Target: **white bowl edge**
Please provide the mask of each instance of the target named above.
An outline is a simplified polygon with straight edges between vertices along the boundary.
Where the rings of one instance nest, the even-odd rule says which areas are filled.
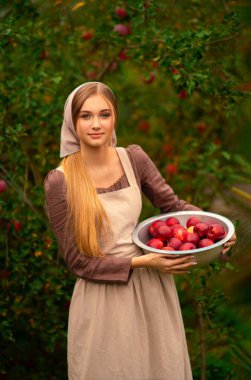
[[[223,245],[226,242],[232,237],[235,231],[234,225],[230,220],[223,216],[215,213],[210,212],[198,211],[179,211],[181,212],[165,213],[157,216],[151,217],[138,224],[133,233],[132,238],[135,244],[143,249],[148,250],[152,252],[159,253],[164,253],[176,255],[197,254],[207,251],[211,248],[213,249]],[[138,233],[142,227],[149,223],[149,224],[155,220],[164,219],[171,217],[179,216],[180,215],[199,215],[206,216],[219,219],[223,222],[228,226],[228,230],[227,235],[223,239],[211,246],[196,249],[196,250],[172,251],[166,251],[153,248],[150,247],[141,242],[138,237]]]

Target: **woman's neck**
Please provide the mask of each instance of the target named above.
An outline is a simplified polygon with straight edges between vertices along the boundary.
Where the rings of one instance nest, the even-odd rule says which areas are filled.
[[[81,153],[84,163],[87,169],[91,170],[92,169],[100,168],[104,167],[108,167],[111,163],[114,157],[115,151],[116,150],[112,147],[108,146],[103,146],[99,148],[94,147],[89,149],[82,150]]]

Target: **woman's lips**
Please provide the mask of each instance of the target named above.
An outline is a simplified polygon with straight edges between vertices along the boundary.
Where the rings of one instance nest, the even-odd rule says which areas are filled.
[[[96,133],[94,134],[89,134],[89,136],[95,139],[98,138],[99,138],[105,133]]]

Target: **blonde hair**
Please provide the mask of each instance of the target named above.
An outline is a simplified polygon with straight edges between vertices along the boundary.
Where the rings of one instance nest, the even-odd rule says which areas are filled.
[[[85,167],[80,151],[64,157],[61,163],[64,171],[67,188],[66,192],[69,214],[69,219],[74,233],[77,246],[80,252],[88,256],[101,257],[105,257],[99,245],[100,238],[104,232],[109,230],[109,220],[95,189],[92,181]],[[101,83],[90,83],[80,88],[76,93],[72,102],[72,117],[75,128],[81,108],[86,99],[93,95],[100,95],[105,97],[107,101],[111,104],[114,116],[114,128],[117,123],[117,105],[113,94],[108,87]]]

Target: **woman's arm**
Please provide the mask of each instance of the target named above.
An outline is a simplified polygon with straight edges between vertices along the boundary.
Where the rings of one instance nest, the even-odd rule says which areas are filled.
[[[75,244],[73,233],[67,226],[67,219],[68,211],[66,199],[66,186],[63,172],[56,170],[52,170],[47,176],[44,184],[47,210],[49,219],[67,267],[72,273],[78,277],[97,282],[127,284],[131,274],[131,258],[122,258],[112,257],[98,258],[87,256],[79,252]]]
[[[85,255],[79,252],[75,244],[73,233],[67,227],[67,219],[68,211],[66,199],[66,187],[63,172],[56,170],[52,170],[47,176],[45,180],[45,187],[46,203],[49,219],[67,267],[72,273],[78,277],[88,280],[103,283],[108,283],[127,284],[133,269],[147,267],[171,274],[179,274],[186,273],[189,266],[193,265],[193,261],[192,257],[186,257],[174,259],[165,254],[164,255],[148,254],[133,258],[122,258],[114,257],[96,258]]]
[[[143,192],[155,207],[160,209],[162,213],[173,212],[178,211],[199,210],[201,209],[185,201],[180,199],[174,192],[172,188],[168,185],[153,162],[140,146],[136,145],[130,145],[127,149],[127,151],[133,167],[138,184]]]
[[[201,209],[183,200],[179,199],[177,195],[175,195],[173,189],[167,184],[155,165],[145,152],[144,152],[140,146],[136,145],[130,145],[127,149],[127,151],[133,167],[138,184],[142,191],[152,203],[156,207],[160,209],[162,213],[180,211],[201,210]],[[224,246],[222,253],[223,260],[226,256],[226,254],[236,241],[236,237],[235,233]]]

